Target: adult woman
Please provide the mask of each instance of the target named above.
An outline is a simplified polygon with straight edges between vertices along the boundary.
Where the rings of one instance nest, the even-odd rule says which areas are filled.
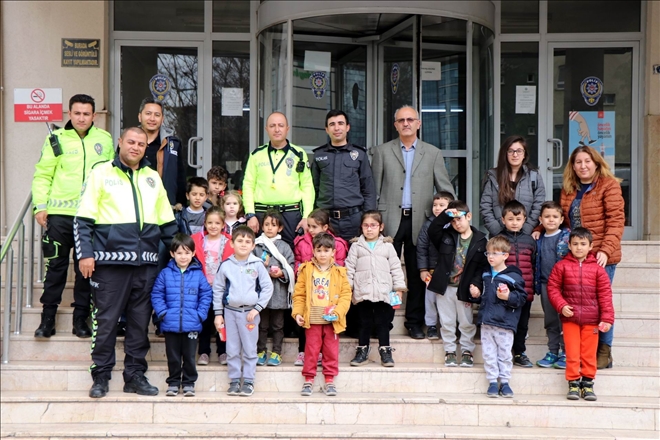
[[[621,243],[625,222],[624,203],[619,179],[614,174],[605,160],[594,148],[587,146],[580,146],[573,151],[564,172],[560,203],[564,212],[564,223],[572,228],[581,226],[590,230],[593,236],[593,249],[599,265],[604,267],[612,283],[617,263],[621,261]],[[613,339],[613,327],[607,332],[599,334],[598,368],[611,368],[612,364],[611,348]]]
[[[502,207],[508,202],[515,199],[524,205],[527,215],[526,221],[522,229],[525,234],[531,234],[533,230],[538,224],[541,204],[545,201],[545,189],[542,178],[536,170],[531,168],[529,164],[529,154],[525,139],[521,136],[513,135],[504,140],[499,152],[497,167],[489,170],[486,176],[480,204],[480,211],[486,227],[491,237],[498,235],[504,228],[502,221]]]

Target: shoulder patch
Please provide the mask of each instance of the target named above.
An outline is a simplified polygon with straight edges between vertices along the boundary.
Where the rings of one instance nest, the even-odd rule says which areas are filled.
[[[266,144],[258,147],[253,151],[252,151],[251,155],[253,155],[260,151],[265,150],[263,149],[267,148],[268,144]]]

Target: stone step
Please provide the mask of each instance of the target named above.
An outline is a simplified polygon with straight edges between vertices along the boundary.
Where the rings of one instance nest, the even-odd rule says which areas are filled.
[[[384,368],[377,362],[355,368],[343,362],[335,382],[342,392],[359,393],[444,393],[483,394],[488,386],[483,364],[478,363],[472,368],[448,368],[441,364],[419,363],[399,363],[393,368]],[[19,361],[2,366],[1,387],[3,391],[87,391],[92,383],[89,371],[89,362]],[[599,395],[625,397],[660,397],[660,375],[655,367],[618,367],[599,371],[596,380]],[[515,367],[512,374],[511,385],[517,393],[541,395],[564,395],[566,391],[565,370]],[[260,391],[277,392],[298,392],[301,385],[301,368],[287,363],[277,367],[258,367],[256,378]],[[196,367],[199,375],[196,385],[198,391],[225,391],[228,383],[227,367],[213,362],[209,365]],[[147,375],[153,385],[165,391],[168,374],[167,363],[163,361],[150,362]],[[124,366],[121,362],[116,368],[110,386],[111,391],[121,391],[123,386],[121,372]],[[322,374],[319,367],[318,376]]]
[[[655,262],[651,263],[618,263],[614,278],[613,287],[623,287],[627,288],[636,287],[643,287],[660,289],[660,263]]]
[[[616,310],[615,337],[632,338],[642,335],[648,338],[660,337],[660,313],[647,312],[633,312],[627,313]],[[544,327],[544,314],[540,307],[540,302],[536,301],[539,305],[533,305],[530,317],[528,333],[530,337],[542,337],[546,335]],[[24,308],[22,332],[27,335],[32,333],[40,324],[41,308]],[[56,322],[56,332],[62,334],[72,334],[72,308],[59,307]],[[406,335],[407,331],[404,326],[405,319],[403,310],[397,310],[390,335]],[[477,312],[475,311],[474,318],[476,323]],[[150,332],[154,328],[150,326]]]
[[[349,424],[325,425],[319,430],[319,425],[307,424],[242,424],[238,423],[224,424],[219,423],[189,424],[184,425],[167,423],[152,424],[56,423],[41,423],[37,424],[3,424],[1,437],[50,439],[75,439],[116,438],[138,440],[163,440],[181,437],[192,439],[220,438],[226,440],[279,438],[286,439],[309,439],[312,432],[315,439],[351,439],[370,440],[393,439],[463,439],[468,438],[476,440],[526,440],[530,439],[549,440],[571,439],[580,440],[651,439],[658,438],[658,432],[650,430],[625,430],[566,428],[498,426],[482,427],[478,426],[426,425],[361,425]],[[182,407],[189,403],[184,400],[177,405]]]
[[[660,242],[656,241],[624,241],[622,244],[622,263],[660,263]]]
[[[316,432],[319,425],[410,425],[423,424],[440,426],[449,425],[491,427],[547,427],[550,422],[554,428],[608,429],[653,431],[658,429],[657,419],[660,408],[657,398],[601,396],[597,402],[569,401],[563,396],[516,395],[513,399],[493,399],[486,396],[461,393],[351,393],[339,391],[339,396],[329,397],[319,392],[318,385],[313,396],[303,397],[297,392],[266,392],[259,389],[257,384],[255,394],[249,398],[228,396],[223,392],[199,392],[195,398],[156,396],[148,397],[111,391],[104,399],[93,400],[87,397],[87,391],[5,391],[0,398],[2,424],[77,423],[154,424],[169,423],[184,426],[210,423],[277,424],[317,425],[311,428]]]
[[[36,360],[53,361],[90,361],[90,339],[80,339],[74,336],[56,334],[48,340],[35,340],[30,333],[20,335],[11,335],[9,349],[11,361],[32,361]],[[615,338],[613,346],[614,366],[647,367],[656,367],[660,365],[660,341],[656,338]],[[390,343],[395,349],[394,360],[403,363],[443,363],[445,353],[442,341],[414,340],[408,337],[393,335]],[[527,347],[526,354],[534,361],[543,358],[547,350],[547,338],[528,338],[526,342]],[[147,361],[166,361],[164,339],[151,335],[151,348],[147,355]],[[357,340],[352,338],[340,337],[340,362],[347,363],[354,357]],[[285,363],[294,361],[299,347],[297,338],[284,338],[282,357]],[[375,361],[379,360],[377,341],[372,339],[370,360]],[[117,359],[123,359],[123,338],[118,338],[116,347]],[[480,340],[476,339],[476,346],[473,354],[478,363],[482,358]]]

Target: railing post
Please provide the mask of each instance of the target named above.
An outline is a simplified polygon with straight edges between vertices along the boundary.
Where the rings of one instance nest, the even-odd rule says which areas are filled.
[[[34,280],[34,264],[35,246],[34,239],[35,223],[36,221],[33,215],[31,215],[32,209],[32,204],[27,214],[31,217],[28,222],[28,246],[26,292],[26,307],[31,309],[32,305]]]
[[[17,276],[16,304],[14,334],[21,334],[22,323],[23,293],[24,278],[23,280],[24,273],[25,258],[25,226],[22,222],[18,230],[18,239]]]
[[[5,263],[6,264],[5,291],[5,302],[3,328],[3,338],[2,361],[3,365],[9,363],[9,349],[10,325],[11,313],[13,273],[13,247],[10,245],[7,251]]]

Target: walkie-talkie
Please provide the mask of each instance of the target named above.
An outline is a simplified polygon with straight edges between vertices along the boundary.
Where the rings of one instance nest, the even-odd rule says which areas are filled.
[[[55,157],[57,157],[63,154],[59,141],[57,136],[53,134],[47,122],[46,123],[49,133],[49,141]]]

